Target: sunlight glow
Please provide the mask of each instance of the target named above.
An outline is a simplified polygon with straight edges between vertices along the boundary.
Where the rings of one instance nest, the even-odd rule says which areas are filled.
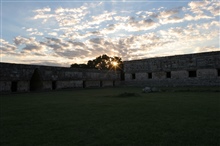
[[[114,67],[117,67],[118,65],[118,63],[114,61],[111,62]]]

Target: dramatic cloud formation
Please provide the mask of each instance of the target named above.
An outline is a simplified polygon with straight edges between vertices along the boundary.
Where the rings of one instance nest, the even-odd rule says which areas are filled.
[[[123,60],[139,59],[162,56],[203,52],[212,51],[219,51],[219,15],[220,3],[208,1],[170,2],[125,2],[117,1],[111,2],[95,2],[91,3],[75,2],[71,2],[62,4],[51,2],[34,3],[26,8],[27,3],[18,2],[16,8],[12,7],[12,3],[3,2],[2,10],[3,14],[2,21],[2,25],[3,31],[1,41],[1,58],[3,62],[12,62],[51,65],[55,65],[68,66],[73,63],[84,63],[91,59],[103,54],[122,57]],[[18,13],[17,17],[13,17],[12,8]]]

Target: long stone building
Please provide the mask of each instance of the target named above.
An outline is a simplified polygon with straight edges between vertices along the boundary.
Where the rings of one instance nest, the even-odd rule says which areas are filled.
[[[121,72],[111,71],[103,71],[91,69],[83,69],[60,67],[43,66],[5,63],[0,63],[0,92],[26,92],[40,90],[51,90],[71,88],[86,88],[91,87],[122,86],[220,86],[220,50],[215,52],[210,52],[194,54],[182,55],[163,57],[145,59],[141,60],[125,61],[124,64],[124,79],[121,78]]]
[[[182,55],[163,57],[145,59],[141,60],[125,61],[124,64],[125,81],[123,84],[127,85],[146,86],[220,86],[220,50],[215,52],[210,52],[194,54]]]
[[[31,65],[18,64],[4,63],[0,63],[0,92],[24,92],[40,90],[53,90],[57,89],[76,88],[100,87],[113,86],[119,85],[120,81],[120,72],[112,71],[103,71],[92,69],[80,69],[76,68],[56,67],[45,66]]]

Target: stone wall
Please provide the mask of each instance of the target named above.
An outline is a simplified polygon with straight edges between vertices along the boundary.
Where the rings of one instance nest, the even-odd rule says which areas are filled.
[[[11,91],[11,83],[12,85],[11,81],[0,81],[0,92],[4,92]]]
[[[114,82],[110,81],[102,81],[102,87],[108,87],[115,86],[115,82],[113,81]]]
[[[101,87],[102,86],[101,83],[103,81],[93,80],[86,80],[88,81],[84,81],[84,85],[85,83],[84,87],[88,88],[95,87]]]
[[[118,86],[122,85],[129,86],[220,86],[220,50],[215,52],[211,52],[195,54],[172,56],[166,57],[152,58],[140,60],[126,61],[124,63],[124,75],[125,81],[121,81],[121,73],[113,71],[103,71],[92,69],[67,68],[65,67],[56,67],[33,65],[29,65],[5,63],[0,63],[0,92],[26,92],[38,90],[53,90],[70,88],[80,88],[101,87]]]
[[[55,67],[46,66],[30,65],[18,64],[4,63],[0,63],[0,92],[25,92],[39,90],[51,90],[71,88],[76,88],[97,87],[114,86],[116,81],[120,82],[120,72],[110,71],[102,71],[94,69],[81,69],[77,68]]]
[[[212,52],[195,54],[183,55],[164,57],[130,61],[125,61],[124,64],[125,80],[122,85],[148,86],[220,86],[220,51]]]
[[[72,80],[68,81],[56,81],[56,89],[60,89],[75,88],[83,88],[83,81],[81,80]]]

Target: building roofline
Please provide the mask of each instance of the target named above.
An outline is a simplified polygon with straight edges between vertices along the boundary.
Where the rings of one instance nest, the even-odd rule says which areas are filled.
[[[211,51],[207,52],[195,53],[187,54],[173,55],[168,56],[154,57],[153,57],[142,59],[128,60],[122,62],[129,62],[138,61],[142,61],[152,59],[164,58],[179,57],[185,56],[196,55],[209,54],[220,53],[220,51]]]

